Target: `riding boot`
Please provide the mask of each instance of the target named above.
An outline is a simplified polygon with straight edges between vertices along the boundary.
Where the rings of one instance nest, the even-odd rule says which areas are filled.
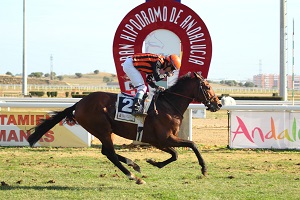
[[[137,93],[134,99],[133,104],[132,111],[132,115],[136,115],[145,113],[143,111],[143,95],[145,95],[141,93]]]

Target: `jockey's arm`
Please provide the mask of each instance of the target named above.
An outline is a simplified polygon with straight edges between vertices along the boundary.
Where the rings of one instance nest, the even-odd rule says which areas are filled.
[[[164,91],[166,89],[164,87],[156,85],[153,81],[152,78],[154,77],[152,75],[148,75],[146,79],[146,81],[150,87],[154,88],[160,91]]]
[[[163,79],[168,75],[165,74],[160,74],[161,66],[162,68],[162,62],[161,64],[158,60],[156,64],[153,68],[153,76],[155,80],[155,81],[159,81]],[[150,86],[152,87],[151,84]]]
[[[146,81],[150,87],[155,88],[159,87],[154,83],[152,79],[154,77],[152,75],[148,75],[146,78]]]

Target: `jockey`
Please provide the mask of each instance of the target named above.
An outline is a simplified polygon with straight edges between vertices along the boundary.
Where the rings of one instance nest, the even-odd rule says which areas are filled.
[[[146,53],[139,53],[131,56],[127,58],[123,64],[123,69],[126,74],[130,79],[133,85],[137,90],[134,100],[132,115],[138,114],[142,114],[142,110],[141,105],[142,100],[147,88],[142,77],[141,72],[145,73],[147,76],[146,80],[149,85],[153,88],[160,88],[152,81],[153,77],[157,82],[167,77],[173,76],[173,70],[179,70],[181,66],[181,61],[179,57],[175,54],[167,56],[160,55],[156,54]],[[163,90],[165,88],[159,87]]]

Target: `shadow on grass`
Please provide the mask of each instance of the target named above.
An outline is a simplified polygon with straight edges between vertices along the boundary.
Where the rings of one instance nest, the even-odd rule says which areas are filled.
[[[206,152],[212,151],[225,152],[246,151],[265,152],[289,152],[300,153],[299,149],[270,149],[264,148],[266,149],[259,148],[255,149],[249,148],[231,148],[228,146],[218,146],[214,145],[212,146],[200,144],[197,146],[199,150],[199,151]],[[0,150],[11,149],[21,149],[31,151],[39,152],[43,152],[51,150],[62,150],[66,151],[70,150],[86,148],[102,149],[102,144],[92,144],[91,147],[32,147],[34,148],[28,147],[4,146],[0,146]],[[157,148],[148,144],[142,145],[138,144],[140,145],[134,144],[130,144],[114,145],[116,151],[117,150],[129,150],[133,151],[138,150],[136,151],[145,150],[150,150],[157,149]],[[174,149],[181,151],[185,151],[185,150],[189,151],[189,148],[183,147],[177,147]]]
[[[35,190],[76,190],[81,189],[76,187],[59,186],[21,186],[17,185],[19,186],[13,186],[7,185],[5,186],[0,186],[0,190],[21,190],[19,189],[28,190],[32,189]]]
[[[128,144],[124,144],[122,145],[114,145],[115,150],[120,150],[125,149],[129,150],[140,149],[146,149],[144,150],[151,149],[155,149],[157,148],[147,144],[143,145]],[[102,144],[92,144],[91,146],[92,148],[96,148],[100,149],[102,148]]]
[[[114,187],[110,185],[104,186],[106,185],[102,185],[93,187],[77,187],[59,186],[31,186],[13,185],[9,185],[1,186],[0,184],[0,191],[20,190],[35,190],[40,191],[47,190],[64,191],[72,191],[89,190],[94,190],[98,188],[98,190],[110,189],[114,189]]]

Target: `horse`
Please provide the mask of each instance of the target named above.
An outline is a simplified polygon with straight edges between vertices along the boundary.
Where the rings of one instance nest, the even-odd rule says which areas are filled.
[[[172,162],[177,160],[178,155],[174,147],[184,147],[192,149],[196,156],[201,167],[201,171],[204,176],[208,175],[206,165],[196,145],[193,141],[182,139],[177,136],[183,119],[183,115],[191,102],[196,102],[203,103],[209,111],[214,112],[218,111],[222,105],[208,81],[199,74],[195,72],[179,77],[175,84],[166,90],[159,92],[152,110],[149,109],[144,122],[143,136],[141,142],[149,144],[171,155],[170,158],[160,162],[149,159],[146,161],[155,167],[162,168]],[[112,93],[99,91],[91,93],[83,98],[72,106],[57,112],[49,118],[43,120],[42,122],[32,129],[32,133],[27,139],[31,147],[49,130],[62,120],[66,120],[77,123],[101,141],[102,145],[101,153],[104,155],[130,179],[136,181],[137,185],[147,183],[129,171],[121,162],[130,166],[136,171],[140,173],[140,167],[130,159],[116,153],[113,142],[113,135],[115,134],[130,140],[136,140],[137,130],[138,125],[115,120],[117,93]]]

